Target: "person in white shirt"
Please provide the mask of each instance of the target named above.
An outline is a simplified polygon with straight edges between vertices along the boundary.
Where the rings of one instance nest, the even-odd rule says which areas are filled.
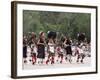
[[[62,64],[63,60],[64,49],[62,45],[63,44],[59,44],[56,49],[58,50],[56,50],[58,55],[57,62],[60,60],[60,64],[61,62]]]
[[[34,43],[31,47],[31,51],[32,59],[32,64],[35,64],[37,59],[37,48],[35,44]]]
[[[81,45],[80,44],[78,48],[77,46],[78,53],[79,53],[77,57],[77,62],[79,62],[79,60],[82,64],[85,57],[85,53],[84,50],[85,46]]]
[[[48,54],[49,52],[48,58],[46,62],[46,64],[49,64],[47,63],[51,61],[51,64],[54,64],[55,50],[55,44],[53,39],[49,39],[48,44]],[[51,59],[50,60],[50,58],[51,58]]]

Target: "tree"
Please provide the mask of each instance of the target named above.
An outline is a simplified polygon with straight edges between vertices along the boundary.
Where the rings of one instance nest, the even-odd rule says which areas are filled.
[[[34,32],[38,35],[40,31],[44,31],[46,33],[49,31],[55,31],[59,33],[58,37],[60,37],[61,34],[63,34],[70,37],[74,39],[75,38],[77,38],[77,33],[83,32],[86,33],[86,37],[90,40],[91,36],[91,15],[88,13],[75,13],[63,12],[59,12],[43,11],[38,11],[24,10],[23,13],[23,33],[26,34],[29,32]]]

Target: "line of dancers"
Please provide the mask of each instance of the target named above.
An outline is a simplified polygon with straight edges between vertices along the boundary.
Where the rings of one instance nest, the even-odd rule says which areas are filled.
[[[56,32],[50,31],[48,31],[47,36],[46,38],[46,34],[44,32],[40,32],[38,38],[34,32],[33,32],[29,35],[26,36],[25,34],[23,37],[23,61],[24,63],[28,63],[28,61],[32,63],[33,65],[38,64],[47,64],[45,65],[51,64],[55,64],[56,62],[63,63],[64,59],[67,63],[67,61],[70,63],[72,63],[72,57],[76,56],[77,57],[76,62],[84,63],[84,58],[88,55],[89,58],[90,56],[89,54],[91,50],[90,49],[90,42],[89,44],[86,40],[85,42],[85,35],[83,34],[79,34],[78,36],[78,40],[72,40],[68,37],[62,35],[61,38],[58,39],[57,36]]]

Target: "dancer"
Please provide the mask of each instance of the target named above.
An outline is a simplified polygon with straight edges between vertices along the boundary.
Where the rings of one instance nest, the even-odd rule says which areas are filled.
[[[77,48],[78,51],[77,62],[85,63],[83,61],[85,57],[85,51],[84,53],[85,49],[85,46],[83,45],[79,45]]]
[[[72,56],[72,51],[71,46],[71,42],[69,38],[66,38],[64,42],[64,44],[66,52],[66,58],[64,59],[68,60],[71,64],[72,60],[71,58]]]
[[[60,63],[62,63],[63,59],[63,57],[64,49],[62,44],[59,44],[57,47],[57,55],[58,53],[57,63],[60,59]]]
[[[37,42],[36,38],[36,34],[33,32],[32,32],[31,45],[31,52],[32,60],[32,64],[35,64],[36,63],[37,55],[37,45],[36,40]]]
[[[45,38],[45,33],[44,32],[40,32],[39,37],[39,39],[37,43],[37,47],[38,51],[37,49],[38,53],[37,58],[38,58],[38,62],[39,64],[43,64],[43,59],[45,59],[45,43],[46,45]]]
[[[48,54],[49,52],[48,58],[46,62],[46,64],[49,64],[47,63],[51,61],[51,64],[54,64],[55,50],[55,44],[53,39],[49,39],[48,46]],[[50,58],[51,58],[51,59],[50,60]]]
[[[25,35],[23,38],[23,55],[24,63],[27,63],[27,59],[26,61],[27,55],[27,39]]]

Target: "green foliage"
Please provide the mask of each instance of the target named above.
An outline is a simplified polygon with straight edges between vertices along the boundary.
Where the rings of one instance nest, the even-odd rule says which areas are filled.
[[[34,32],[38,35],[40,31],[44,31],[46,33],[49,31],[54,31],[58,32],[58,37],[60,37],[62,33],[63,34],[67,36],[70,36],[72,38],[76,38],[77,34],[77,33],[82,32],[86,33],[86,37],[90,40],[91,30],[90,28],[91,24],[91,15],[88,13],[74,13],[62,12],[58,12],[42,11],[38,11],[24,10],[23,13],[23,33],[26,34],[29,32]]]

